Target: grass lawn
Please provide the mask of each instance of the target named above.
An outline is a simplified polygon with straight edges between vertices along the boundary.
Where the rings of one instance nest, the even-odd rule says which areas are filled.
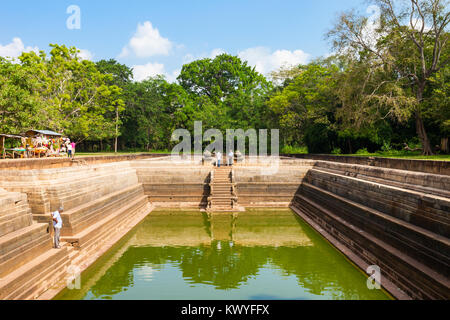
[[[372,157],[391,158],[402,159],[406,159],[425,160],[448,161],[450,161],[450,155],[442,155],[424,156],[420,154],[422,153],[414,152],[406,153],[402,154],[403,152],[397,154],[395,153],[386,153],[378,152],[380,153],[376,153],[354,154],[341,154],[338,156],[351,156]]]
[[[372,157],[392,158],[401,159],[406,159],[427,160],[450,161],[450,155],[442,155],[424,156],[419,153],[421,152],[411,152],[407,153],[402,151],[400,152],[395,151],[391,152],[383,152],[371,153],[349,154],[336,154],[336,156],[349,156]],[[80,152],[76,153],[76,156],[108,156],[121,155],[144,154],[170,154],[171,152],[165,150],[161,151],[139,152],[117,152],[119,153],[109,152],[88,153]],[[304,152],[292,152],[293,154],[298,153],[306,153]]]

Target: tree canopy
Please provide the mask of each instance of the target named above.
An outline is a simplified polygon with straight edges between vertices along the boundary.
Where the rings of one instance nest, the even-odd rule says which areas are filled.
[[[77,48],[52,43],[48,54],[43,51],[23,53],[16,61],[0,58],[0,131],[4,133],[20,133],[32,128],[58,131],[80,142],[80,150],[163,150],[172,148],[171,133],[178,128],[193,130],[195,121],[202,121],[204,130],[215,128],[223,132],[227,129],[280,129],[282,147],[286,150],[306,146],[311,153],[354,153],[361,149],[369,151],[399,149],[410,146],[422,149],[424,154],[449,151],[448,138],[450,132],[449,67],[450,57],[448,24],[450,20],[449,0],[371,0],[380,10],[379,17],[369,18],[355,11],[342,13],[326,37],[331,40],[335,54],[325,59],[319,58],[307,64],[276,70],[267,77],[238,57],[228,54],[194,61],[183,66],[177,81],[170,83],[161,75],[141,81],[133,81],[133,69],[112,59],[95,62],[81,59]]]

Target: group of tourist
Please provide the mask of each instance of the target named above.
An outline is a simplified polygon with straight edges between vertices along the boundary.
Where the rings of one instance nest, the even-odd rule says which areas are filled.
[[[69,138],[63,138],[63,144],[61,150],[63,153],[67,152],[68,157],[72,159],[74,158],[75,154],[76,143],[75,142],[71,142]]]
[[[232,151],[230,151],[227,156],[227,165],[229,166],[233,166],[234,162],[234,152]],[[216,165],[220,168],[222,159],[222,154],[220,151],[216,153],[217,159]]]

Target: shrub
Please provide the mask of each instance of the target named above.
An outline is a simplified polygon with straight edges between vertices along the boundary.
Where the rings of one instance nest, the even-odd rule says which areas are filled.
[[[337,155],[342,153],[342,152],[341,148],[334,148],[331,153]]]

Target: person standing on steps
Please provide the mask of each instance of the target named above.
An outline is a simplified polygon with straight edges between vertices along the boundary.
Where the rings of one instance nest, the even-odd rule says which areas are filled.
[[[52,218],[54,230],[54,247],[58,249],[60,249],[61,248],[59,244],[60,238],[60,233],[62,226],[62,219],[60,214],[64,211],[63,207],[61,206],[58,210],[52,213]]]
[[[222,155],[220,151],[218,152],[217,153],[217,167],[220,168]]]
[[[71,143],[72,151],[72,160],[73,160],[75,155],[76,143],[74,142]]]
[[[234,155],[233,151],[230,150],[229,154],[228,155],[228,166],[233,166],[234,160]]]
[[[70,141],[68,141],[66,145],[67,145],[68,157],[71,158],[72,156],[72,152],[73,150],[72,145]]]

